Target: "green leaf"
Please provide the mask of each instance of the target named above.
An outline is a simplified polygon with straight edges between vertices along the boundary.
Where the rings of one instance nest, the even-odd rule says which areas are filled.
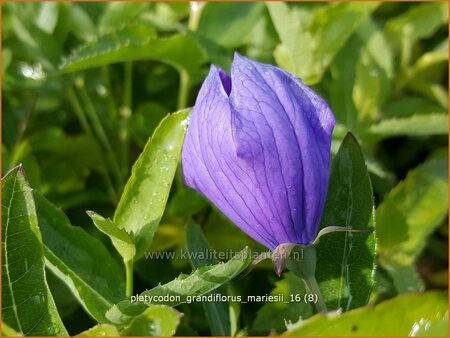
[[[190,220],[186,226],[186,246],[189,253],[190,251],[190,260],[194,269],[209,265],[216,264],[216,260],[211,257],[208,257],[208,253],[211,249],[208,242],[199,225]],[[209,325],[211,331],[211,335],[216,336],[231,336],[230,325],[230,320],[228,312],[228,302],[204,302],[203,305]],[[218,293],[226,294],[223,289]],[[204,252],[204,256],[200,254]],[[202,259],[203,256],[206,259]]]
[[[87,41],[91,40],[95,37],[96,33],[96,28],[92,20],[88,14],[79,5],[75,3],[71,3],[70,17],[70,24],[69,29],[70,27],[72,33],[79,39],[83,41]]]
[[[417,40],[429,37],[440,27],[448,23],[448,3],[444,2],[436,2],[434,3],[423,3],[413,7],[405,13],[388,21],[385,29],[386,31],[386,36],[395,44],[399,46],[404,40],[408,40],[407,44],[409,45],[417,41]]]
[[[378,3],[349,3],[328,4],[313,12],[307,8],[290,8],[287,4],[275,3],[269,3],[268,7],[276,29],[280,37],[282,44],[278,46],[274,53],[275,59],[280,66],[297,76],[301,77],[307,84],[314,84],[320,81],[323,74],[339,51],[348,39],[379,5]]]
[[[399,136],[416,136],[439,135],[444,135],[448,134],[448,114],[436,113],[431,113],[429,114],[419,114],[401,118],[387,118],[382,120],[378,123],[372,124],[366,132],[360,136],[371,141],[372,141],[384,138]]]
[[[415,329],[414,336],[434,336],[432,337],[440,336],[444,337],[448,336],[449,327],[448,324],[448,315],[447,315],[439,321],[436,321],[432,323],[419,322],[414,328]]]
[[[284,301],[276,302],[266,302],[257,313],[256,318],[253,324],[253,331],[257,334],[266,334],[281,333],[286,330],[286,323],[293,322],[297,322],[300,318],[304,320],[310,317],[313,313],[311,305],[302,301],[295,301],[291,302],[291,296],[300,295],[301,298],[306,292],[305,284],[301,279],[292,273],[290,272],[284,274],[284,278],[276,283],[276,287],[269,293],[273,296],[283,296]]]
[[[108,236],[111,240],[114,246],[119,253],[122,257],[125,263],[133,259],[136,252],[136,249],[133,241],[126,231],[122,229],[118,228],[114,222],[109,219],[105,219],[100,215],[92,211],[87,211],[88,216],[93,220],[95,226],[102,232]]]
[[[17,166],[8,173],[2,180],[2,320],[12,329],[23,335],[39,336],[60,335],[64,336],[68,334],[61,320],[46,281],[42,239],[38,224],[32,191],[25,177],[22,166]]]
[[[425,287],[423,282],[418,273],[415,266],[411,264],[407,265],[399,264],[392,262],[387,265],[383,265],[383,267],[389,274],[392,279],[393,285],[398,294],[409,292],[419,292],[423,291]]]
[[[358,122],[364,126],[370,125],[376,118],[379,110],[379,106],[382,104],[388,93],[389,89],[389,82],[386,74],[378,65],[363,47],[360,52],[360,57],[356,67],[355,82],[353,89],[352,97],[358,114]]]
[[[144,2],[112,2],[105,5],[105,10],[100,18],[98,26],[101,33],[105,33],[109,30],[114,30],[118,27],[132,23],[136,18],[144,9],[148,8],[148,3]]]
[[[329,311],[341,308],[345,311],[365,305],[368,301],[373,285],[373,274],[375,267],[375,234],[342,232],[329,234],[321,238],[317,247],[317,259],[316,278]],[[374,210],[372,189],[370,180],[362,153],[356,140],[352,134],[348,133],[344,139],[332,164],[326,204],[321,223],[321,228],[328,226],[343,226],[355,229],[374,229]]]
[[[23,335],[19,333],[6,324],[2,321],[1,326],[1,330],[2,336],[11,337],[18,337],[23,336]]]
[[[361,42],[355,37],[351,37],[337,55],[330,66],[332,80],[330,84],[330,105],[333,109],[337,122],[345,125],[347,129],[352,130],[356,129],[358,117],[352,95],[356,76],[356,64],[355,60],[358,60],[360,56]]]
[[[10,64],[12,60],[13,55],[11,49],[9,49],[3,48],[1,52],[2,62],[2,75],[4,75]]]
[[[412,294],[402,295],[381,303],[374,307],[370,306],[365,307],[348,312],[341,315],[332,314],[328,315],[317,315],[304,322],[299,323],[299,327],[285,333],[286,336],[405,336],[413,336],[418,334],[424,328],[430,326],[432,327],[445,320],[448,315],[448,303],[446,294],[436,292],[430,292],[423,294]],[[448,327],[446,327],[442,335],[447,337],[448,333]]]
[[[153,237],[164,211],[179,159],[190,112],[190,110],[183,110],[167,116],[157,128],[133,167],[131,175],[125,187],[114,216],[114,222],[120,229],[125,229],[132,238],[136,246],[136,259],[142,256],[150,247]]]
[[[416,96],[405,96],[397,98],[394,100],[385,103],[382,109],[382,114],[383,118],[400,117],[406,117],[414,115],[419,115],[435,113],[446,114],[447,112],[444,108],[437,104],[429,100],[422,97]]]
[[[111,322],[120,325],[128,324],[135,316],[140,314],[151,305],[156,304],[160,304],[174,306],[187,302],[189,296],[200,296],[212,291],[231,280],[243,271],[251,262],[252,257],[248,248],[245,248],[234,257],[227,262],[211,266],[203,267],[195,271],[190,276],[182,275],[176,279],[164,285],[159,285],[151,290],[145,291],[139,295],[137,302],[132,302],[127,300],[121,302],[108,311],[107,316]]]
[[[394,70],[394,62],[393,60],[394,56],[382,29],[379,27],[373,19],[369,17],[360,27],[357,32],[357,35],[363,45],[364,43],[365,48],[370,56],[378,66],[381,69],[385,72],[388,78],[392,78]]]
[[[154,305],[149,307],[141,314],[133,318],[129,325],[119,333],[124,336],[173,336],[175,333],[180,321],[182,314],[174,309],[164,305]]]
[[[202,11],[199,23],[198,32],[203,35],[219,44],[228,48],[236,48],[242,44],[249,33],[260,17],[264,8],[264,4],[260,3],[240,3],[225,2],[221,3],[206,3]]]
[[[141,60],[157,60],[168,64],[180,71],[186,71],[191,75],[197,71],[206,60],[204,52],[199,46],[195,38],[188,34],[173,35],[166,38],[157,38],[153,29],[147,26],[141,25],[133,25],[120,30],[115,31],[100,37],[73,51],[67,58],[63,59],[59,68],[61,73],[67,73],[111,64],[121,62]]]
[[[59,8],[59,4],[56,2],[44,2],[40,4],[40,9],[35,23],[37,27],[38,27],[43,31],[49,34],[52,34],[57,24],[58,20]]]
[[[377,231],[380,259],[380,263],[384,266],[388,266],[392,263],[404,265],[411,265],[422,251],[426,243],[426,239],[443,220],[448,213],[448,168],[447,157],[433,158],[422,165],[409,172],[405,180],[398,184],[385,198],[377,209]]]
[[[119,332],[117,328],[113,325],[109,324],[99,324],[89,329],[78,334],[76,335],[78,336],[99,337],[115,337],[119,336]]]
[[[34,192],[39,223],[42,233],[45,249],[46,266],[67,285],[83,307],[96,321],[106,323],[105,313],[114,304],[125,298],[125,292],[124,273],[100,240],[91,236],[81,228],[72,226],[64,213],[39,194]]]

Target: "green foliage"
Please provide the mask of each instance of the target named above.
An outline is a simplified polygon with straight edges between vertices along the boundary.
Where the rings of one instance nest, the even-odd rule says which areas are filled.
[[[46,266],[68,286],[80,303],[91,316],[101,323],[106,322],[105,313],[113,304],[124,298],[124,274],[103,244],[97,239],[92,237],[81,228],[72,226],[64,213],[38,193],[34,193],[38,220],[44,243],[44,252],[46,260]]]
[[[136,253],[136,249],[133,241],[127,232],[123,229],[118,228],[116,224],[109,219],[106,219],[92,211],[87,211],[88,215],[90,216],[93,221],[95,226],[102,232],[108,236],[111,240],[114,246],[125,262],[127,262],[133,259]]]
[[[325,301],[329,310],[343,309],[345,311],[365,305],[368,301],[372,290],[375,265],[375,233],[361,233],[341,232],[328,234],[320,238],[317,248],[317,260],[316,277]],[[344,139],[332,164],[327,199],[321,227],[332,226],[341,226],[356,229],[367,229],[374,230],[375,224],[373,195],[370,180],[362,154],[358,144],[353,135],[349,133]]]
[[[441,293],[435,292],[422,294],[414,294],[404,295],[394,299],[385,302],[374,307],[367,307],[351,311],[341,316],[325,315],[316,316],[306,321],[297,323],[294,328],[284,334],[288,336],[315,336],[319,335],[342,336],[388,336],[392,335],[399,336],[414,336],[420,333],[427,335],[428,331],[436,328],[434,332],[441,336],[448,336],[448,328],[441,325],[446,321],[448,309],[448,305],[447,296]]]
[[[211,249],[199,225],[189,220],[186,226],[186,245],[188,252],[190,252],[192,257],[190,260],[193,268],[196,269],[213,264],[217,264],[216,260],[205,255],[204,259],[200,254],[203,253],[208,253]],[[228,312],[228,302],[205,302],[203,305],[209,325],[211,330],[211,334],[215,336],[231,336],[230,325],[230,320]],[[226,290],[221,288],[217,291],[221,294],[227,294]]]
[[[78,334],[76,335],[79,336],[86,336],[90,337],[95,336],[99,336],[112,337],[119,336],[119,332],[115,326],[110,324],[99,324],[89,329]]]
[[[122,196],[114,215],[114,222],[120,229],[124,229],[132,238],[136,246],[136,258],[141,257],[150,246],[154,234],[164,211],[179,159],[190,112],[190,110],[184,110],[168,116],[162,121],[147,144],[133,167],[131,175],[126,185]]]
[[[303,335],[447,335],[447,304],[443,295],[429,290],[448,288],[448,232],[445,219],[448,212],[448,2],[411,3],[355,2],[335,3],[198,3],[92,2],[2,2],[2,263],[2,320],[2,334],[113,336],[122,335],[234,335],[283,333]],[[321,227],[333,225],[377,229],[371,233],[331,233],[319,239],[317,277],[329,310],[343,310],[328,316],[316,315],[313,306],[304,302],[242,303],[185,303],[185,297],[219,292],[224,295],[302,295],[307,291],[302,282],[289,271],[278,281],[268,260],[257,265],[251,272],[228,283],[250,264],[251,258],[233,259],[223,264],[210,257],[179,258],[182,249],[192,253],[208,250],[240,252],[245,246],[258,253],[267,250],[247,236],[198,193],[184,187],[179,159],[190,108],[211,63],[229,71],[234,51],[262,62],[274,64],[300,77],[329,103],[337,119],[332,146],[333,158],[329,191]],[[129,295],[182,295],[182,302],[162,302],[158,305],[129,301]],[[163,255],[149,260],[151,253]]]
[[[123,325],[129,323],[135,316],[140,314],[152,304],[161,304],[173,306],[184,303],[188,300],[188,296],[200,296],[218,288],[235,277],[245,269],[251,261],[250,249],[246,248],[236,254],[236,256],[225,263],[222,262],[218,264],[199,268],[189,275],[181,275],[176,279],[166,284],[162,285],[161,284],[150,290],[145,291],[138,296],[144,300],[139,302],[133,302],[126,300],[121,302],[108,311],[107,318],[112,322],[119,325]]]
[[[171,336],[175,334],[177,327],[180,322],[181,314],[177,311],[167,306],[161,305],[155,305],[149,307],[141,314],[133,318],[129,325],[121,331],[121,335],[128,336]]]
[[[22,167],[18,166],[8,173],[2,181],[2,280],[2,320],[13,330],[23,335],[50,335],[65,336],[67,332],[59,316],[52,296],[49,290],[45,277],[43,246],[31,189],[26,180]]]

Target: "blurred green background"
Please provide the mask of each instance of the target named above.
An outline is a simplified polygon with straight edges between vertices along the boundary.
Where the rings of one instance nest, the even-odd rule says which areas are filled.
[[[114,253],[109,241],[94,228],[85,212],[88,208],[107,216],[112,214],[134,162],[154,129],[166,114],[194,104],[197,92],[212,62],[228,71],[235,51],[259,61],[274,64],[300,77],[328,101],[337,119],[332,148],[334,153],[348,129],[355,134],[362,146],[372,181],[377,209],[378,264],[375,287],[371,301],[376,302],[406,292],[448,288],[448,178],[448,4],[444,2],[430,3],[161,3],[59,3],[55,2],[27,3],[2,2],[2,175],[19,163],[23,163],[30,185],[64,210],[72,222],[102,239]],[[190,214],[200,223],[211,245],[218,250],[241,250],[246,244],[262,252],[261,247],[239,231],[198,194],[184,187],[180,171],[174,183],[166,211],[151,249],[158,251],[177,251],[183,247],[185,221]],[[243,334],[267,334],[274,325],[279,333],[285,328],[283,318],[297,321],[296,309],[270,304],[242,304],[240,311]],[[181,272],[191,272],[188,260],[158,261],[141,260],[136,267],[136,292],[171,280]],[[94,324],[61,283],[49,273],[49,283],[59,310],[70,333],[78,333]],[[277,279],[269,264],[261,264],[249,277],[233,284],[240,294],[267,294],[275,287],[288,292],[294,288],[289,277],[275,285]],[[209,334],[201,304],[183,305],[184,318],[198,334]]]

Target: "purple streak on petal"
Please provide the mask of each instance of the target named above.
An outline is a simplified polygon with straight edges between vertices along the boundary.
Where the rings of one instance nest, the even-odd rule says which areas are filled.
[[[223,81],[223,72],[212,65],[210,72],[201,89],[192,113],[183,148],[182,156],[183,172],[186,184],[200,192],[210,200],[231,220],[245,232],[256,240],[272,250],[278,245],[270,228],[267,227],[268,222],[266,210],[269,207],[259,200],[254,174],[246,168],[247,164],[238,158],[236,154],[236,149],[231,131],[231,113],[227,89]]]
[[[231,79],[231,78],[227,73],[220,69],[218,71],[221,81],[223,87],[228,96],[230,95],[232,86]]]
[[[277,67],[254,62],[236,54],[232,67],[232,77],[233,89],[230,98],[233,113],[232,118],[233,138],[237,148],[237,155],[247,163],[257,180],[258,199],[264,199],[269,208],[272,222],[265,227],[271,227],[277,244],[293,242],[301,244],[309,244],[316,235],[326,197],[329,173],[331,133],[335,123],[334,116],[326,103],[299,80]]]

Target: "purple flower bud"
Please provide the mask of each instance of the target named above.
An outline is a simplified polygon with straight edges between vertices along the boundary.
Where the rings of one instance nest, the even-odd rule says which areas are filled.
[[[252,61],[236,53],[231,68],[231,77],[213,65],[203,84],[193,109],[182,152],[182,161],[185,183],[204,195],[244,232],[271,250],[284,243],[307,245],[313,241],[317,233],[326,198],[329,176],[331,134],[335,124],[335,118],[327,103],[297,78],[277,67]]]

